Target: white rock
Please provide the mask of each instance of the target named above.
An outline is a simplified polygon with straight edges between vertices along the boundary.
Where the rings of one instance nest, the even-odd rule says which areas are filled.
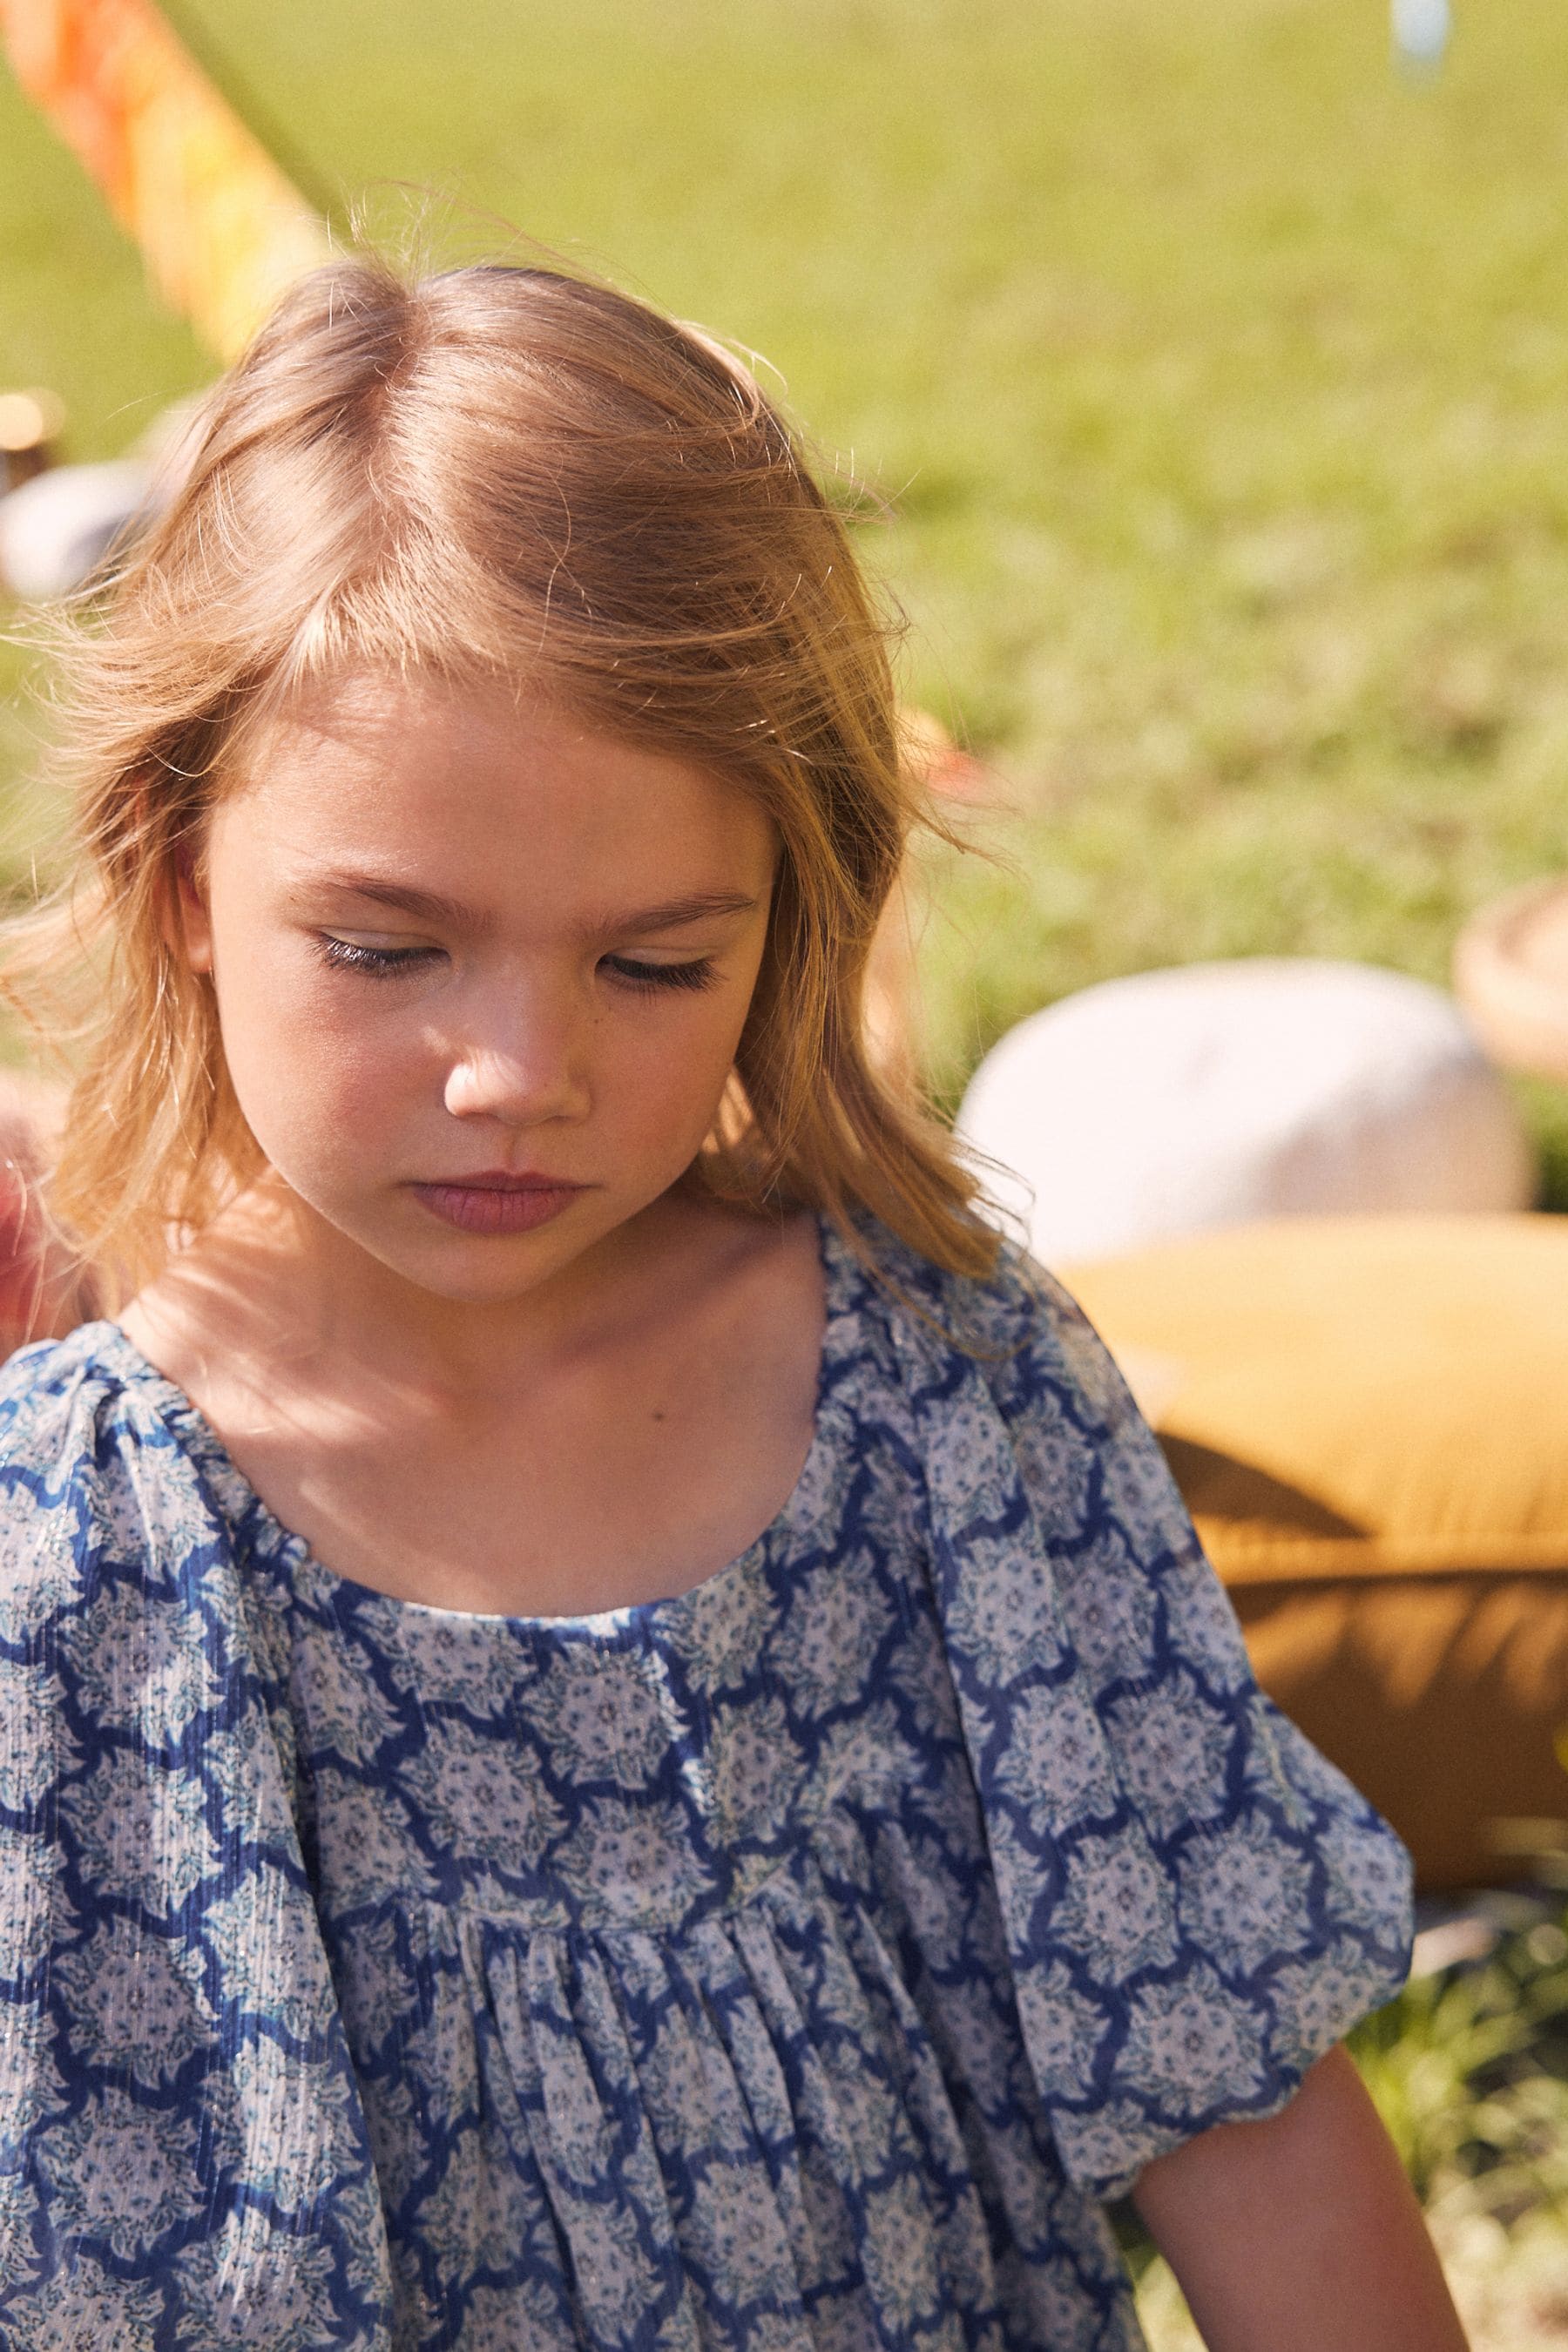
[[[151,467],[132,458],[104,463],[59,467],[42,473],[0,499],[0,577],[16,596],[32,601],[69,594],[86,580],[117,535],[146,505],[151,478]]]
[[[1087,1261],[1190,1233],[1286,1213],[1504,1211],[1530,1205],[1536,1180],[1531,1153],[1511,1098],[1448,997],[1425,983],[1380,968],[1325,961],[1257,959],[1155,971],[1097,986],[1026,1019],[1000,1041],[976,1071],[958,1116],[961,1137],[1005,1172],[988,1176],[999,1205],[1026,1224],[1035,1254],[1048,1264]]]

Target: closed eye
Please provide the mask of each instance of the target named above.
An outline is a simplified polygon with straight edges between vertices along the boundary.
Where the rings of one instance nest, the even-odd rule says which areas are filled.
[[[317,942],[323,960],[330,967],[374,977],[389,977],[416,967],[441,952],[437,949],[424,947],[380,949],[323,934]]]
[[[323,961],[333,969],[374,978],[387,978],[419,968],[443,952],[435,947],[379,948],[327,934],[320,936],[318,946]],[[601,961],[621,984],[641,993],[660,991],[702,991],[711,986],[717,978],[711,959],[704,958],[671,964],[645,962],[634,958],[611,955]]]
[[[603,964],[624,984],[638,991],[673,990],[700,991],[712,986],[716,978],[712,960],[706,958],[673,964],[647,963],[629,957],[612,955],[603,958]]]

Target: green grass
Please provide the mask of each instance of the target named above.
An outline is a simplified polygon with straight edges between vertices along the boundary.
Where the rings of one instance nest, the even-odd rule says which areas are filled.
[[[1464,914],[1510,881],[1567,862],[1568,305],[1556,196],[1567,146],[1568,17],[1554,0],[1463,11],[1448,68],[1420,85],[1394,74],[1373,0],[470,0],[462,8],[419,0],[184,0],[175,11],[259,118],[278,123],[341,217],[366,188],[383,224],[407,219],[406,182],[442,193],[434,242],[447,256],[495,246],[511,221],[767,353],[824,447],[854,462],[894,503],[867,551],[910,616],[909,689],[994,755],[1005,792],[1005,868],[941,866],[926,961],[933,1072],[949,1098],[984,1045],[1033,1004],[1114,971],[1200,956],[1279,950],[1352,954],[1441,978]],[[84,182],[0,81],[0,378],[54,383],[69,402],[79,452],[110,451],[204,367],[184,330],[157,315]],[[1538,1124],[1561,1138],[1563,1101],[1535,1092]]]

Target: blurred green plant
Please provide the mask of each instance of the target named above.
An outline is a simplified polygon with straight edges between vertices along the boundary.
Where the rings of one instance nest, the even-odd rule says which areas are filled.
[[[1568,2231],[1568,1911],[1544,1909],[1515,1897],[1514,1915],[1489,1959],[1414,1979],[1394,2000],[1357,2027],[1349,2046],[1423,2203],[1432,2214],[1487,2213],[1508,2227],[1536,2208],[1557,2211]]]

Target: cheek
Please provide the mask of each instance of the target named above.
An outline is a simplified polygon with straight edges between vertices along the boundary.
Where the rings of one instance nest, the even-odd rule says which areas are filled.
[[[410,1066],[423,1063],[405,1024],[375,1016],[352,1018],[332,976],[289,953],[274,952],[237,966],[220,962],[216,978],[218,1011],[225,1054],[240,1108],[268,1158],[283,1166],[303,1148],[314,1158],[339,1157],[352,1139],[361,1144],[383,1126],[415,1081]]]
[[[743,1003],[685,1008],[662,1008],[656,1003],[642,1022],[622,1018],[602,1038],[597,1062],[595,1092],[598,1113],[626,1132],[656,1140],[660,1137],[687,1139],[694,1150],[708,1133],[731,1068],[745,1010]]]

